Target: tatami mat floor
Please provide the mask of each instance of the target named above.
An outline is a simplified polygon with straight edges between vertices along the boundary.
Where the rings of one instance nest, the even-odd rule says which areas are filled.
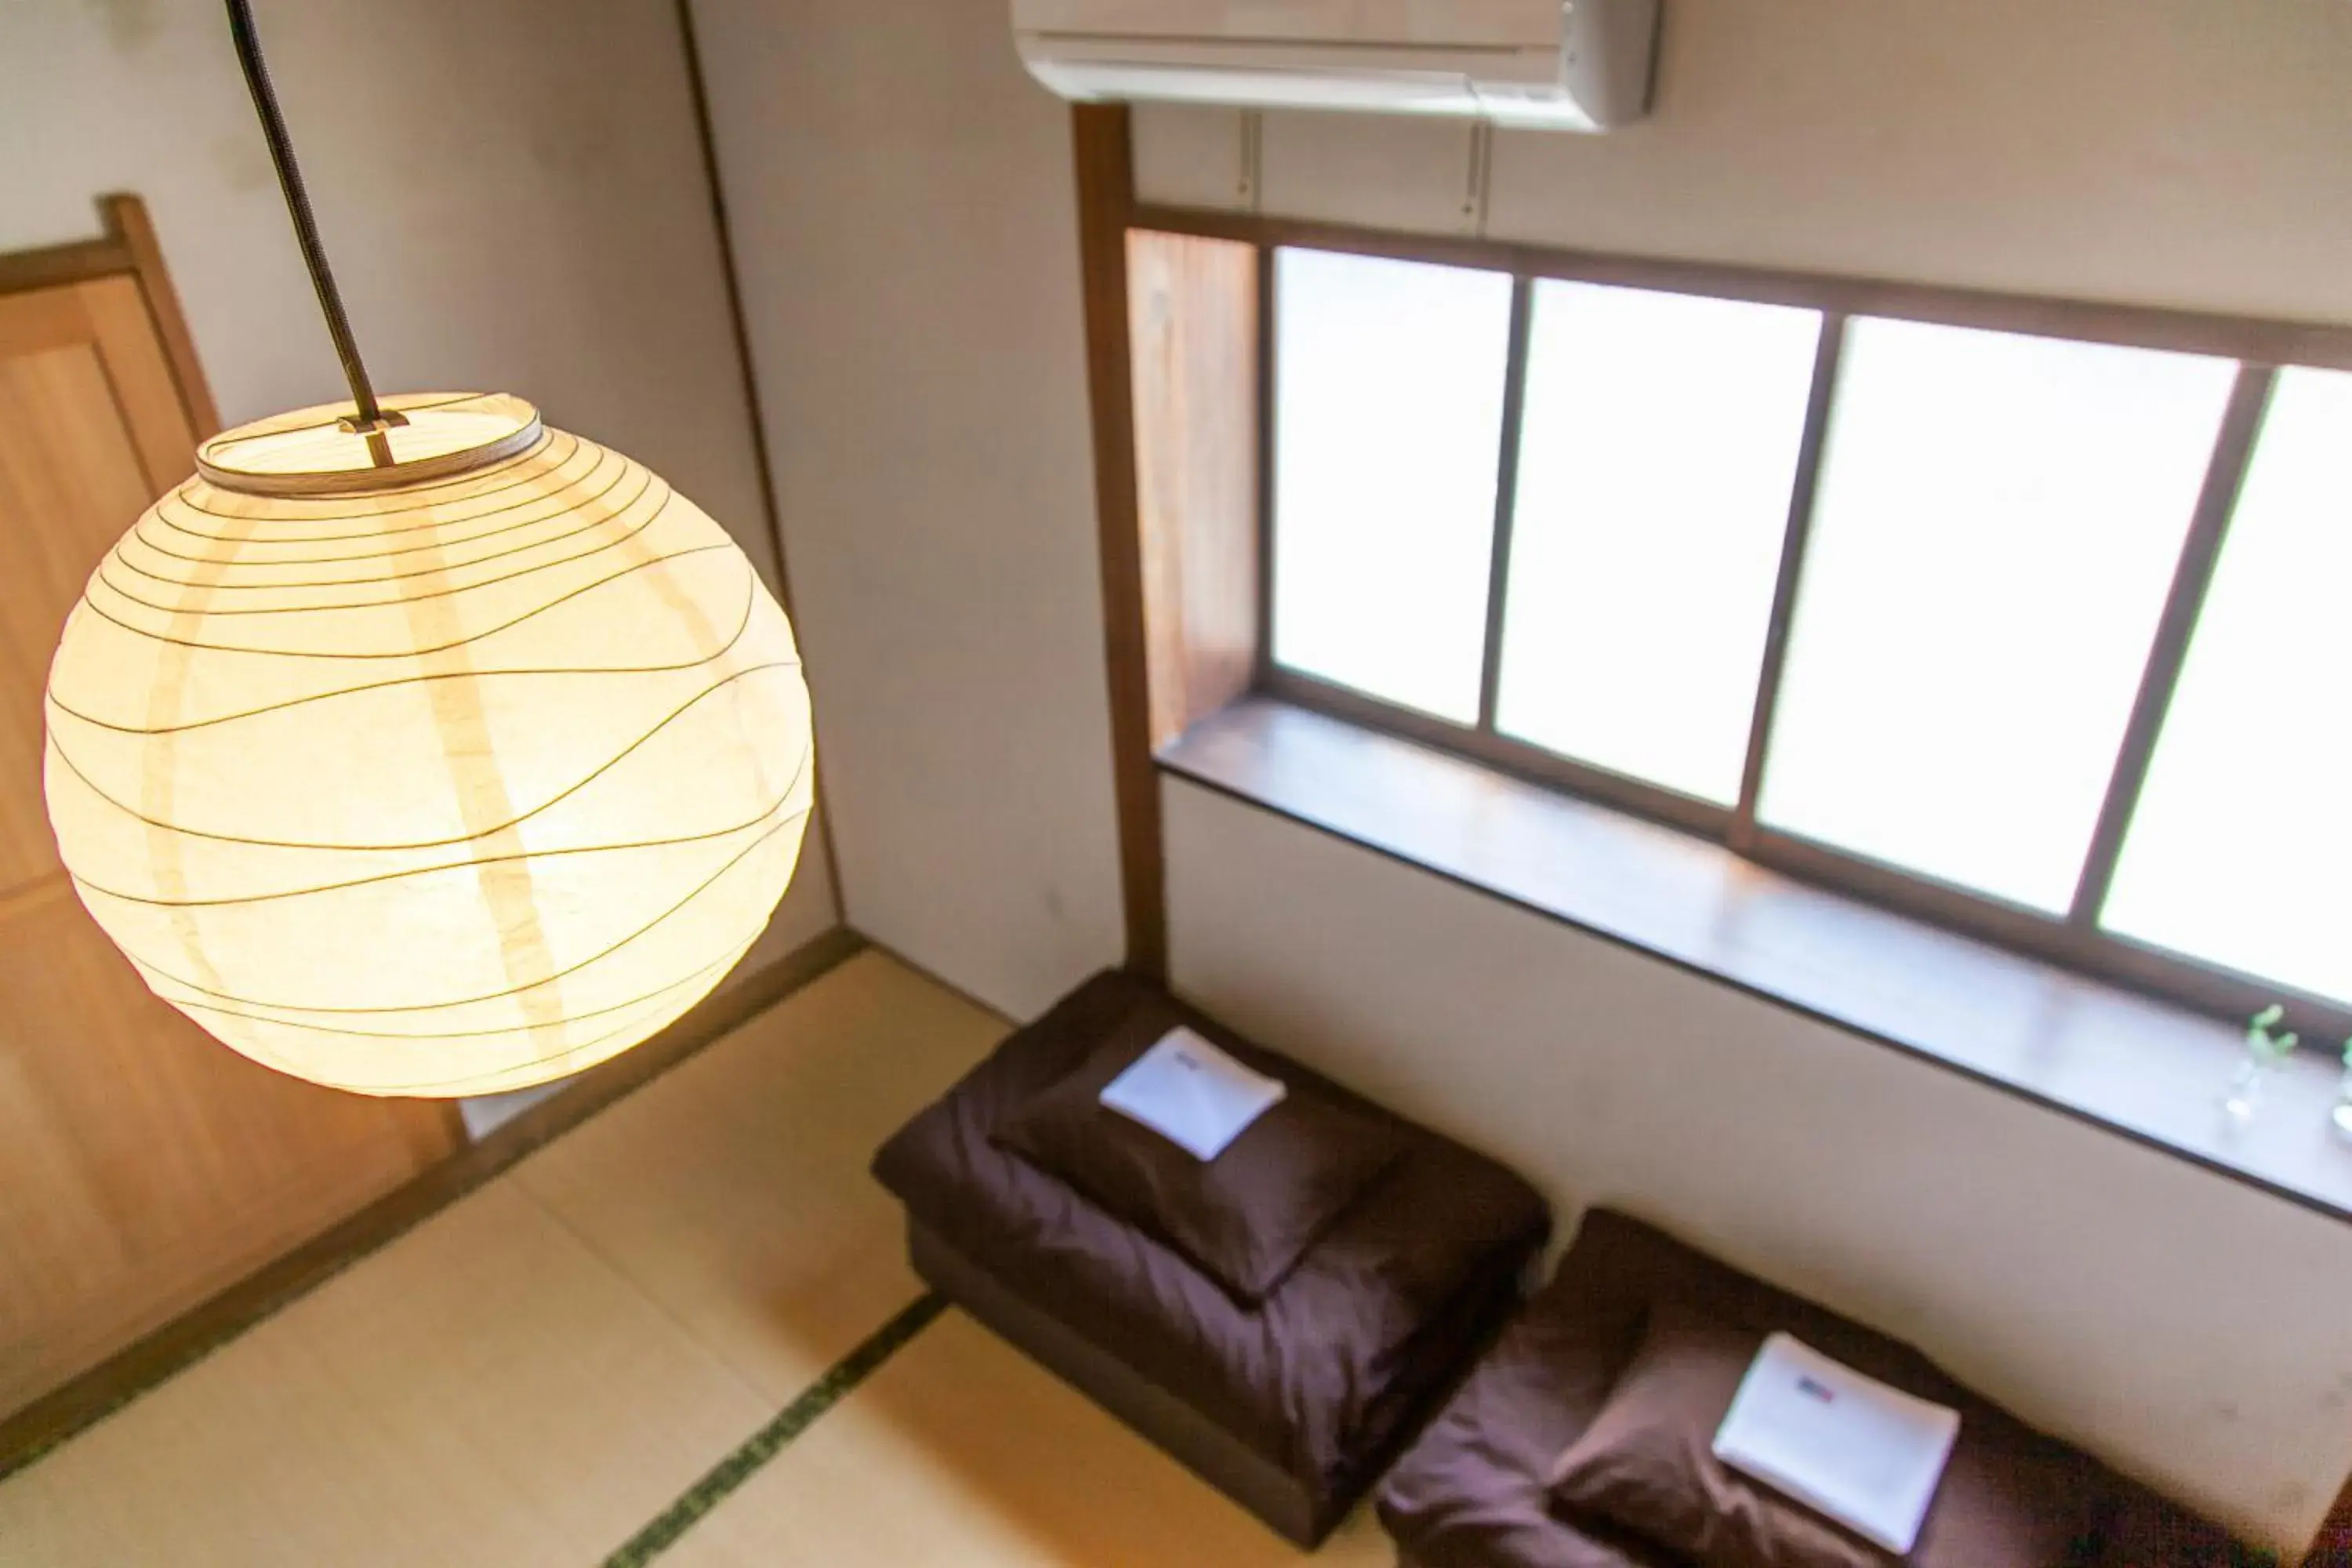
[[[992,1046],[1003,1022],[878,952],[866,951],[0,1486],[0,1563],[8,1568],[320,1568],[782,1564],[1248,1568],[1305,1560],[1223,1499],[960,1314],[899,1316],[923,1291],[905,1263],[897,1211],[864,1170],[878,1141]],[[1376,1527],[1356,1518],[1313,1561],[1361,1568],[1392,1560]],[[825,1373],[897,1321],[842,1376]]]

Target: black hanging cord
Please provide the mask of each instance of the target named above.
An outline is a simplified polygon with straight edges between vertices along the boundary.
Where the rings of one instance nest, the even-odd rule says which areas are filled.
[[[390,466],[390,451],[380,432],[388,425],[404,423],[396,414],[387,420],[373,390],[328,261],[263,56],[247,0],[226,0],[230,28],[249,91],[264,132],[293,226],[355,405],[354,428],[371,435],[370,447],[380,465]]]

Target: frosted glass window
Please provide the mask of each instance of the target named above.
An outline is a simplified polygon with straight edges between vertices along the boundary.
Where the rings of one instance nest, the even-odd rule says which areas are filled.
[[[1284,249],[1276,254],[1273,657],[1277,664],[1465,724],[1477,717],[1507,345],[1511,280],[1503,274],[1316,251]]]
[[[2049,913],[2069,907],[2235,373],[2232,363],[2150,351],[1870,319],[1849,327],[1759,812],[1770,826]]]
[[[1661,292],[1546,281],[1535,291],[1496,715],[1498,730],[1577,759],[1728,806],[1738,796],[1819,336],[1818,312]]]
[[[2290,368],[2278,382],[2103,913],[2105,926],[2126,935],[2339,1000],[2352,1001],[2352,374]]]

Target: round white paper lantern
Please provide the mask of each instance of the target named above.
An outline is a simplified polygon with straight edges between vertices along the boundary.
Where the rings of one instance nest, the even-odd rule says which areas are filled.
[[[814,792],[808,701],[790,625],[744,554],[710,519],[639,463],[541,424],[531,405],[503,395],[443,395],[386,400],[406,423],[370,438],[341,429],[330,406],[261,420],[205,443],[195,475],[150,509],[102,562],[68,622],[48,683],[46,787],[52,828],[83,903],[158,994],[247,1057],[303,1079],[369,1094],[446,1097],[513,1089],[575,1072],[645,1039],[710,991],[760,934],[792,878]]]

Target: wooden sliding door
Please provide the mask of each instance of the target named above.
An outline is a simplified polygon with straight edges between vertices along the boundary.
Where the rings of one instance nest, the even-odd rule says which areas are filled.
[[[446,1109],[436,1103],[373,1100],[312,1087],[247,1062],[154,998],[82,910],[48,835],[42,798],[42,699],[50,651],[84,581],[111,543],[156,496],[188,475],[198,434],[210,434],[210,406],[136,201],[114,198],[108,240],[0,259],[0,1415],[18,1408],[415,1173],[455,1146]]]

